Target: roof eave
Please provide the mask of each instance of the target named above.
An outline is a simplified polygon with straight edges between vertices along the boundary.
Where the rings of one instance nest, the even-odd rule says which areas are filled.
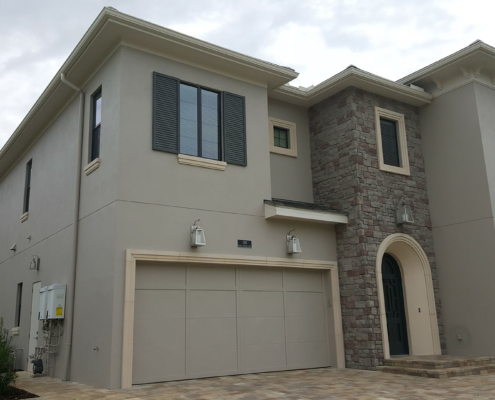
[[[380,77],[355,68],[350,68],[345,70],[307,91],[302,90],[295,87],[285,86],[276,89],[271,92],[271,97],[278,98],[296,104],[309,107],[339,92],[347,87],[352,86],[416,106],[421,106],[431,103],[432,95]]]

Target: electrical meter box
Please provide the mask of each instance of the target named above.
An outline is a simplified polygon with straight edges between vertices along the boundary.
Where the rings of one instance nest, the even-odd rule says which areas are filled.
[[[47,305],[48,287],[46,286],[47,287],[40,288],[40,293],[39,312],[38,319],[41,320],[45,320],[47,317]]]
[[[65,315],[66,284],[55,284],[48,287],[47,294],[47,319],[64,319]]]

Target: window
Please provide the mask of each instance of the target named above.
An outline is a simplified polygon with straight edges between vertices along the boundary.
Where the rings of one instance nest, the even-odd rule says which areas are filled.
[[[212,159],[217,160],[221,160],[220,133],[220,97],[219,93],[196,86],[180,83],[180,153],[188,155]]]
[[[17,286],[16,304],[15,317],[15,327],[19,327],[20,325],[21,318],[22,302],[22,293],[23,283],[19,283]]]
[[[24,203],[23,208],[23,212],[26,213],[29,211],[30,200],[31,188],[32,166],[32,158],[26,165],[26,169],[25,188]]]
[[[270,152],[295,157],[297,157],[297,148],[296,125],[295,123],[290,122],[274,118],[269,118],[270,147]]]
[[[274,126],[274,146],[286,149],[290,149],[290,142],[289,131],[290,130]]]
[[[247,166],[246,143],[246,124],[245,97],[235,94],[207,88],[172,77],[155,72],[153,72],[153,113],[152,146],[153,150],[174,153],[178,154],[178,163],[220,170],[224,170],[227,163]]]
[[[102,105],[102,93],[100,88],[93,94],[92,99],[92,114],[91,137],[90,158],[90,162],[100,157],[100,137],[101,127]]]
[[[377,144],[379,163],[379,169],[385,171],[405,175],[410,175],[410,169],[409,165],[404,115],[391,111],[377,107],[375,107],[375,113]]]

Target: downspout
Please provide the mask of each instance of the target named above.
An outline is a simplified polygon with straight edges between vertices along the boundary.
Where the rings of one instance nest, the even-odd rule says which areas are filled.
[[[76,174],[74,200],[73,227],[73,239],[72,248],[71,267],[69,271],[68,284],[68,290],[72,289],[72,293],[68,292],[68,296],[71,300],[70,308],[66,314],[66,323],[64,329],[67,338],[65,362],[65,376],[63,380],[69,381],[70,375],[70,366],[72,345],[74,318],[75,300],[76,276],[78,248],[78,236],[80,193],[81,189],[82,151],[84,123],[85,92],[67,80],[63,72],[60,76],[62,82],[79,93],[79,127],[77,147],[76,166]]]

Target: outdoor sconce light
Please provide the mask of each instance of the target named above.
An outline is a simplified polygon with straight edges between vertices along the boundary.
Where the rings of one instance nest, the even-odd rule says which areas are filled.
[[[414,223],[414,220],[411,208],[407,205],[402,205],[403,199],[401,199],[397,207],[397,213],[396,218],[399,225],[406,223]]]
[[[301,248],[299,240],[295,235],[291,235],[291,232],[295,231],[294,230],[294,229],[287,234],[287,252],[288,254],[301,253]]]
[[[204,229],[200,226],[197,224],[201,221],[199,219],[195,221],[193,226],[191,226],[191,247],[196,247],[205,246],[206,244]]]

